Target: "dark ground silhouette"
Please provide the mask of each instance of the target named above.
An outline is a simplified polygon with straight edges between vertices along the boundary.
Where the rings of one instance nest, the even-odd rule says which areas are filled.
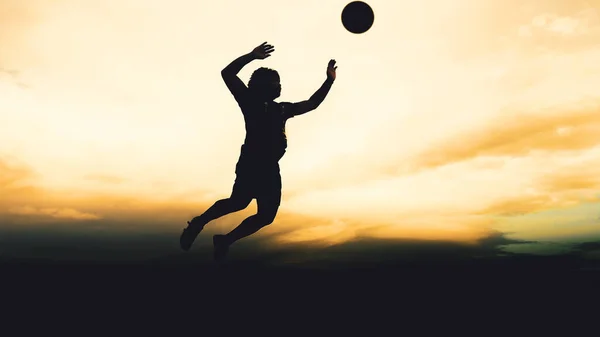
[[[2,305],[10,314],[3,316],[3,330],[16,314],[26,319],[19,326],[20,335],[36,332],[58,331],[52,327],[71,328],[78,333],[107,330],[106,335],[124,335],[123,325],[132,329],[131,335],[157,333],[156,326],[163,324],[166,330],[162,335],[175,335],[184,330],[188,333],[230,335],[274,332],[274,335],[344,336],[348,335],[371,336],[375,334],[418,336],[475,333],[479,336],[500,333],[523,335],[523,326],[534,326],[533,334],[555,330],[558,323],[568,325],[567,334],[580,335],[577,331],[586,321],[593,322],[600,278],[600,260],[582,259],[580,252],[598,247],[597,243],[582,243],[567,254],[552,256],[538,256],[527,254],[502,254],[501,245],[517,243],[497,233],[474,247],[448,242],[425,242],[414,240],[361,240],[327,248],[311,248],[287,245],[279,250],[261,250],[260,236],[241,242],[225,263],[214,263],[210,257],[211,246],[207,244],[185,253],[163,247],[164,256],[134,260],[117,259],[142,248],[161,249],[154,241],[120,244],[98,243],[95,249],[114,250],[114,258],[95,258],[84,250],[94,238],[76,239],[71,247],[62,246],[66,256],[83,255],[91,258],[77,260],[12,258],[6,255],[0,258],[0,285]]]

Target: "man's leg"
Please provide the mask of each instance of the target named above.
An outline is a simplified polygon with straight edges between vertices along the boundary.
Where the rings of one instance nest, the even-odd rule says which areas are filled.
[[[239,211],[247,207],[251,201],[253,199],[237,181],[233,189],[232,194],[229,198],[220,200],[216,202],[206,211],[201,215],[193,218],[191,222],[188,222],[188,227],[184,229],[183,233],[181,234],[180,241],[181,248],[186,251],[190,249],[192,244],[197,236],[202,230],[206,224],[213,220],[228,214]]]
[[[257,203],[258,209],[257,214],[251,216],[247,218],[239,225],[229,233],[225,235],[216,235],[212,238],[215,249],[215,259],[218,260],[222,258],[226,255],[229,246],[235,242],[254,233],[273,222],[277,214],[281,199],[281,178],[278,174],[269,180],[272,180],[266,186],[262,186],[263,190],[257,197]]]
[[[239,211],[247,207],[251,201],[251,198],[243,198],[232,196],[232,197],[225,199],[220,200],[216,202],[208,209],[204,213],[199,216],[195,217],[189,222],[191,226],[202,226],[202,227],[211,221],[228,214]]]

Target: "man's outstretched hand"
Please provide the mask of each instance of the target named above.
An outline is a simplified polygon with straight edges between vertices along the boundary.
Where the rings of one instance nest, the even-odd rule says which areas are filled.
[[[327,69],[327,78],[333,80],[337,79],[336,78],[336,72],[337,66],[335,66],[336,62],[333,58],[332,60],[329,61]]]
[[[274,47],[266,42],[265,42],[253,49],[251,53],[252,56],[257,59],[264,59],[272,55],[269,55],[274,51]]]

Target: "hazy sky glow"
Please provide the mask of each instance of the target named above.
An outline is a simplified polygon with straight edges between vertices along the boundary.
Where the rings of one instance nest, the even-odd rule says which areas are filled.
[[[263,65],[280,71],[283,101],[306,100],[323,82],[328,59],[337,59],[338,78],[325,102],[317,110],[288,121],[289,150],[281,162],[284,189],[280,217],[260,234],[280,243],[337,243],[357,238],[401,238],[474,242],[497,230],[523,240],[555,241],[600,238],[600,0],[485,0],[368,1],[375,13],[375,24],[366,34],[354,35],[342,29],[340,11],[348,1],[332,1],[60,0],[0,0],[0,206],[1,226],[29,228],[59,221],[93,229],[116,221],[126,228],[158,229],[177,234],[188,219],[230,193],[244,130],[242,114],[220,77],[220,70],[234,59],[266,40],[276,48],[271,58],[251,63],[239,75],[246,83],[252,71]],[[213,230],[227,231],[256,209],[254,202],[250,209],[217,222]]]

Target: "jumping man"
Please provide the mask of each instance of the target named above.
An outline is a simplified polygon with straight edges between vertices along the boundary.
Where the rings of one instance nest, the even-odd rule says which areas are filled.
[[[307,100],[295,103],[273,101],[280,96],[281,88],[279,74],[274,70],[262,67],[253,72],[247,86],[236,76],[242,68],[253,60],[269,58],[274,50],[273,46],[264,42],[249,53],[237,58],[221,71],[222,78],[241,109],[245,120],[246,137],[235,169],[236,177],[230,198],[218,201],[201,215],[189,221],[180,238],[181,249],[187,251],[207,223],[224,215],[244,209],[256,197],[258,209],[257,214],[250,216],[227,235],[213,235],[214,255],[215,260],[220,260],[225,256],[230,245],[238,240],[256,232],[274,221],[281,201],[281,181],[279,161],[286,152],[287,140],[285,133],[285,124],[288,119],[316,109],[325,99],[336,77],[336,60],[330,60],[326,71],[327,77],[319,89]]]

